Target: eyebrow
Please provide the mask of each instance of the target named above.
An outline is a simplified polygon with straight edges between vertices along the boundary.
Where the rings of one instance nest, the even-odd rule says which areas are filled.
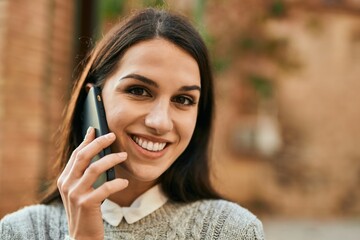
[[[153,86],[157,88],[159,88],[159,85],[154,81],[144,76],[137,74],[128,74],[120,79],[120,80],[130,78],[141,81],[142,82],[151,86]],[[197,85],[192,85],[188,86],[183,86],[178,90],[183,91],[189,91],[198,90],[200,93],[201,91],[201,87]]]
[[[138,80],[144,83],[158,88],[159,87],[157,83],[154,81],[144,76],[137,74],[129,74],[121,78],[121,80],[124,79],[130,78]]]

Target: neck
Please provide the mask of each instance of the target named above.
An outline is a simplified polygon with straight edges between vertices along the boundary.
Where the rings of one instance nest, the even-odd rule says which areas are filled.
[[[135,179],[122,168],[119,169],[116,169],[116,176],[122,178],[126,179],[129,181],[129,185],[123,190],[114,194],[110,195],[108,199],[116,203],[120,206],[124,207],[128,207],[142,194],[151,188],[156,185],[156,181],[146,182],[139,181]]]

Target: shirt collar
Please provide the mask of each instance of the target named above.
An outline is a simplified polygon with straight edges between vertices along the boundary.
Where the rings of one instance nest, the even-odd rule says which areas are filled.
[[[124,217],[127,223],[131,224],[141,219],[155,211],[161,207],[166,203],[168,199],[162,191],[159,184],[153,187],[141,195],[132,203],[130,207],[122,207],[115,203],[107,199],[102,203],[101,208],[102,214],[102,218],[112,226],[118,226]]]

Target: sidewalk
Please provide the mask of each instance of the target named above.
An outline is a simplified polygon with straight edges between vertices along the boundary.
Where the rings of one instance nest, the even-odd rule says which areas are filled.
[[[360,240],[360,218],[356,219],[350,220],[330,220],[326,221],[316,220],[286,220],[270,219],[262,220],[264,228],[266,240],[335,240]]]

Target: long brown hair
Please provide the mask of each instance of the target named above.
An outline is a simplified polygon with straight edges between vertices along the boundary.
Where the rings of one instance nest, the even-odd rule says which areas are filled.
[[[74,86],[72,94],[66,110],[62,126],[59,132],[59,151],[57,159],[57,171],[43,201],[45,203],[49,202],[54,199],[59,198],[59,193],[56,187],[56,181],[74,150],[82,142],[81,131],[80,111],[86,95],[85,86],[89,82],[102,86],[107,78],[112,74],[125,51],[137,43],[155,38],[163,38],[173,43],[184,50],[196,60],[200,69],[201,81],[201,89],[196,126],[191,140],[186,149],[172,165],[162,175],[159,180],[164,192],[171,200],[179,202],[189,202],[201,199],[218,198],[218,196],[211,186],[209,176],[209,144],[213,119],[214,104],[213,79],[207,49],[200,35],[190,23],[185,18],[167,11],[150,8],[138,12],[114,27],[97,45],[90,54],[82,74]]]

